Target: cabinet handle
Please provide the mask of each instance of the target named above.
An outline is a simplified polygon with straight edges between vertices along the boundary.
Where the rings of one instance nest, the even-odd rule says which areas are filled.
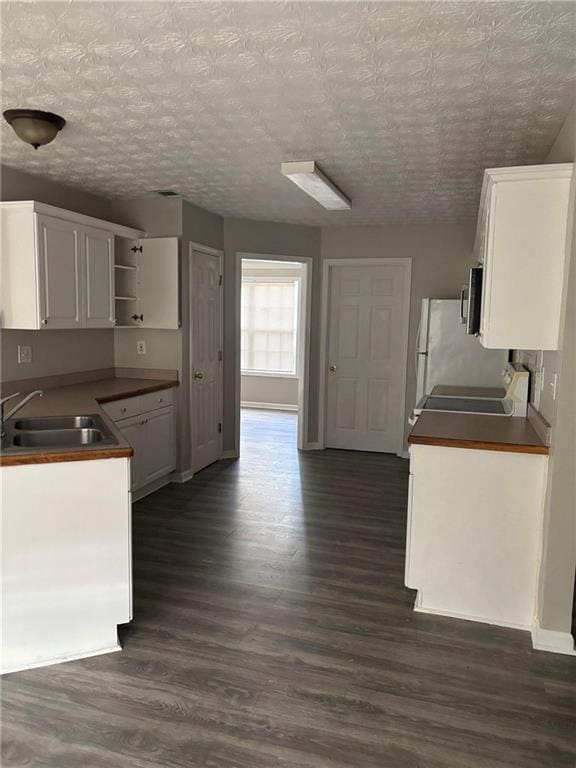
[[[48,324],[48,320],[45,318],[44,317],[41,321],[42,326],[43,325],[47,325]]]

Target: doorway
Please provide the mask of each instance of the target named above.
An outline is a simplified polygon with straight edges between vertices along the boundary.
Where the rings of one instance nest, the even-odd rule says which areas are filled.
[[[241,424],[254,424],[256,420],[265,427],[275,415],[287,422],[296,422],[295,434],[298,449],[307,448],[308,422],[308,385],[309,369],[310,285],[312,262],[310,258],[263,254],[237,253],[237,401],[236,444],[240,453],[240,438]]]
[[[403,450],[411,269],[411,259],[342,259],[324,261],[322,317],[321,431],[325,447],[354,450],[402,454]]]

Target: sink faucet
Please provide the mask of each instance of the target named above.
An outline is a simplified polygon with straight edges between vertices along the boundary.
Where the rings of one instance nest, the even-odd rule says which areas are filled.
[[[23,397],[6,415],[4,411],[6,402],[20,395],[20,393],[18,392],[0,399],[0,435],[3,439],[5,435],[4,426],[5,422],[13,416],[27,403],[36,396],[42,397],[44,393],[43,390],[36,390]]]

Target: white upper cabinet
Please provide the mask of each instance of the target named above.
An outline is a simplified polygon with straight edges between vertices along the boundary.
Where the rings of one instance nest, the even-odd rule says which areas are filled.
[[[51,328],[77,328],[82,327],[81,307],[82,303],[81,236],[80,226],[66,221],[45,216],[36,216],[38,287],[40,311],[40,323]]]
[[[0,203],[1,228],[0,281],[0,327],[18,329],[106,328],[114,326],[114,236],[132,238],[141,234],[138,230],[121,226],[32,201]]]
[[[176,329],[180,327],[179,283],[179,241],[177,237],[163,237],[132,240],[121,240],[117,242],[115,271],[116,285],[116,317],[118,327],[133,327],[163,329]]]
[[[479,263],[483,265],[483,282],[479,338],[484,347],[499,349],[532,349],[553,350],[558,348],[563,285],[567,250],[567,230],[572,164],[547,165],[485,170],[475,247],[475,253]]]
[[[84,320],[85,327],[111,327],[115,325],[114,302],[114,237],[110,232],[89,228],[82,228],[82,234],[85,265],[83,285],[84,289],[84,305],[85,309]]]

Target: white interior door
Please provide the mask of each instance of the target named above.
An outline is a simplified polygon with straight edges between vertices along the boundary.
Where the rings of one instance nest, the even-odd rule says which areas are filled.
[[[335,265],[329,269],[329,287],[326,402],[326,445],[331,448],[400,453],[403,446],[404,410],[409,309],[410,261],[406,260],[389,264]]]
[[[222,339],[221,316],[221,259],[219,255],[192,249],[191,268],[191,427],[192,435],[192,471],[195,473],[221,458],[222,450],[221,430],[222,426]]]

